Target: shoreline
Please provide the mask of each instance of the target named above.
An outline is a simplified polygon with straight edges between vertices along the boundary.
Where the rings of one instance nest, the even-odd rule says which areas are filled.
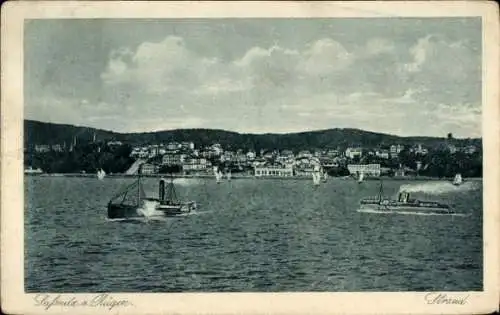
[[[381,176],[379,177],[365,177],[363,181],[392,180],[428,181],[450,181],[454,178],[443,178],[424,176]],[[231,180],[251,179],[262,180],[311,180],[310,176],[291,176],[287,177],[279,176],[267,176],[257,177],[253,175],[238,175],[232,174]],[[192,179],[196,179],[200,178],[205,179],[211,179],[215,176],[202,174],[194,175],[172,174],[144,174],[140,177],[147,178],[157,178]],[[66,177],[89,178],[97,178],[96,174],[64,173],[57,173],[49,174],[45,173],[39,174],[24,173],[24,177]],[[105,178],[136,178],[137,174],[108,174]],[[345,180],[354,181],[355,179],[350,176],[337,176],[339,177],[331,176],[327,180]],[[475,181],[481,181],[483,177],[473,177],[469,178],[463,178],[465,179]],[[227,179],[223,179],[223,181],[227,181]]]

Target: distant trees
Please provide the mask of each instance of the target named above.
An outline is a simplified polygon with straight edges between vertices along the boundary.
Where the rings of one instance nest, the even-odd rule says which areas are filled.
[[[326,170],[326,171],[329,176],[336,177],[341,177],[350,175],[350,173],[346,166],[342,166],[338,167],[332,168]]]
[[[408,148],[403,149],[399,154],[397,158],[384,159],[373,155],[367,155],[363,157],[361,162],[367,164],[376,163],[381,164],[382,167],[389,168],[393,170],[397,169],[401,166],[416,170],[418,175],[437,177],[451,177],[458,173],[466,177],[482,177],[482,155],[481,151],[471,153],[467,153],[459,151],[453,153],[444,147],[431,150],[428,154],[415,153]],[[355,163],[353,159],[352,163]]]
[[[181,165],[161,165],[158,172],[161,174],[173,174],[182,172],[182,168]]]
[[[446,150],[437,149],[432,151],[425,155],[422,155],[406,150],[401,151],[399,155],[398,162],[404,166],[417,170],[417,162],[421,163],[420,170],[419,168],[417,174],[426,176],[439,177],[451,177],[458,173],[459,173],[467,177],[482,177],[482,154],[478,152],[467,154],[463,152],[458,152],[452,153]]]
[[[46,152],[38,152],[30,151],[26,153],[24,162],[25,166],[31,166],[34,168],[40,168],[46,172],[51,173],[78,173],[82,172],[89,173],[94,173],[101,168],[108,173],[121,173],[126,171],[134,162],[130,157],[132,149],[129,145],[125,145],[113,147],[108,146],[104,144],[99,144],[91,143],[78,146],[71,151],[61,152],[52,151]]]
[[[451,153],[447,151],[441,150],[430,152],[422,161],[424,168],[418,173],[422,175],[441,177],[451,177],[458,173],[459,173],[466,177],[482,177],[482,154],[479,152],[468,154],[461,152]]]

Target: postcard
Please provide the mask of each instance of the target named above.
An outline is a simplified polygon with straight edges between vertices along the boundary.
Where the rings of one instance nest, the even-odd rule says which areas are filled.
[[[1,311],[10,314],[483,314],[499,310],[499,201],[500,181],[499,37],[498,4],[485,1],[262,2],[80,1],[8,1],[2,8],[1,181]]]

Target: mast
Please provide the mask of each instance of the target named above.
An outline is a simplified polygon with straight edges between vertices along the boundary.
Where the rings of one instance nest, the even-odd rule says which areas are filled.
[[[170,201],[173,202],[177,201],[177,196],[175,188],[173,181],[174,180],[173,175],[170,179],[170,183],[167,186],[166,198]]]
[[[383,201],[382,200],[383,190],[382,180],[380,180],[379,196],[379,202]]]
[[[142,165],[139,165],[138,172],[137,189],[137,203],[139,207],[141,203],[141,181]]]

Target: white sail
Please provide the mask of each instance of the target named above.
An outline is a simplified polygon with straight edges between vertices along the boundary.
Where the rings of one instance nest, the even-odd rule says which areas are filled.
[[[320,184],[320,179],[321,181],[319,173],[315,173],[313,176],[313,182],[315,186],[316,184],[316,186]]]
[[[97,176],[99,180],[105,179],[104,178],[106,175],[105,171],[102,169],[101,169],[97,172]]]
[[[217,183],[221,183],[220,182],[223,176],[222,172],[219,170],[217,166],[215,166],[214,169],[214,173]]]
[[[231,179],[231,173],[229,170],[227,174],[226,175],[226,176],[229,182]]]
[[[364,177],[364,173],[360,173],[358,180],[359,184],[360,183],[363,181]]]
[[[316,166],[312,174],[313,180],[313,184],[316,186],[320,184],[321,179],[321,175],[319,166]]]
[[[456,174],[455,179],[454,177],[453,183],[454,185],[458,185],[462,184],[462,178],[461,174]]]
[[[217,182],[218,183],[219,183],[221,178],[220,179],[220,174],[217,166],[214,166],[213,169],[215,178]]]
[[[328,178],[328,173],[324,171],[323,172],[323,182],[326,182]]]

